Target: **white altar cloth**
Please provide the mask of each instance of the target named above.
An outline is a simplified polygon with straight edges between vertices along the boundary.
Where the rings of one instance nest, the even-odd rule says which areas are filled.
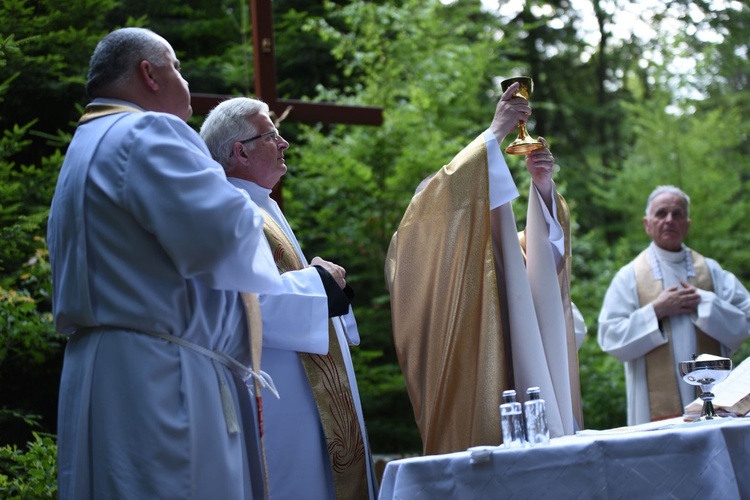
[[[380,500],[495,499],[517,498],[540,499],[607,499],[626,498],[636,500],[657,499],[750,499],[750,418],[729,418],[700,422],[683,422],[678,419],[663,422],[644,427],[614,429],[609,431],[585,431],[578,435],[553,439],[548,446],[518,449],[507,449],[500,447],[484,447],[479,451],[454,453],[397,460],[387,463],[380,489]]]

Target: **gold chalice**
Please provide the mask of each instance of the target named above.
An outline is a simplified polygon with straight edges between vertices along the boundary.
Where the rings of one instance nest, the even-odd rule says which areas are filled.
[[[692,360],[679,362],[679,369],[684,381],[691,385],[700,386],[702,392],[700,398],[703,402],[702,412],[699,421],[709,420],[717,418],[722,418],[717,415],[712,402],[714,398],[712,391],[714,384],[723,381],[729,374],[732,368],[732,359],[703,354],[697,357],[694,354]]]
[[[518,126],[519,133],[517,139],[508,146],[504,152],[515,155],[524,155],[536,150],[544,147],[542,143],[530,136],[527,131],[525,121],[519,121]],[[513,83],[520,83],[518,90],[513,95],[519,97],[529,100],[533,90],[533,81],[531,77],[523,76],[502,80],[501,87],[504,93]]]

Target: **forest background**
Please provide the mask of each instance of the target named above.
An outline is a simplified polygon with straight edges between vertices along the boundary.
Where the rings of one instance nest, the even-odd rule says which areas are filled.
[[[659,183],[681,186],[692,198],[692,227],[686,244],[717,260],[746,283],[750,282],[750,199],[747,195],[750,172],[749,10],[746,2],[683,0],[537,0],[502,2],[415,0],[341,1],[273,0],[278,97],[383,107],[382,126],[281,122],[281,132],[292,145],[286,154],[289,170],[283,181],[283,207],[307,254],[318,255],[344,265],[357,294],[355,305],[362,343],[352,350],[372,451],[379,454],[419,453],[420,441],[392,343],[389,303],[383,272],[386,249],[418,181],[447,162],[491,122],[502,78],[526,74],[535,80],[529,131],[547,138],[558,164],[555,181],[572,209],[573,296],[590,329],[579,355],[586,428],[601,429],[625,425],[624,369],[616,359],[601,352],[596,341],[597,317],[607,286],[616,271],[649,243],[641,222],[647,195]],[[53,496],[57,392],[65,339],[55,334],[50,313],[50,277],[44,227],[57,175],[86,99],[83,91],[88,61],[97,41],[117,26],[144,26],[164,36],[173,45],[193,92],[253,96],[253,57],[249,0],[1,0],[0,5],[0,444],[0,490],[8,499]],[[522,229],[529,181],[522,158],[510,158],[510,167],[523,196],[513,204]],[[734,356],[735,364],[750,355],[747,341]],[[197,128],[204,117],[195,115],[189,123]]]

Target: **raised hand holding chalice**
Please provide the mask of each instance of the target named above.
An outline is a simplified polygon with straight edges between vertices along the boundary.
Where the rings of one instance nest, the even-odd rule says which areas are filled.
[[[508,146],[504,152],[515,155],[524,155],[536,150],[545,147],[542,143],[530,136],[527,131],[525,121],[519,121],[518,126],[519,133],[517,139]],[[501,87],[504,93],[513,83],[519,82],[518,90],[512,95],[529,100],[533,90],[533,81],[531,77],[525,76],[520,76],[506,79],[501,82]]]

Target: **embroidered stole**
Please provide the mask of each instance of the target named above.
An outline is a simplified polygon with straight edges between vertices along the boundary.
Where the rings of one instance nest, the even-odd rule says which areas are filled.
[[[681,400],[672,346],[672,336],[669,318],[661,319],[667,338],[667,342],[646,354],[646,371],[651,420],[653,421],[683,415],[684,409]],[[657,298],[664,288],[662,280],[655,279],[649,260],[649,249],[647,248],[634,260],[634,265],[639,301],[641,305],[648,304]],[[690,249],[695,275],[688,277],[689,282],[697,288],[713,292],[713,284],[710,272],[703,256]],[[720,344],[696,327],[696,348],[699,354],[707,353],[720,355]]]
[[[313,392],[327,444],[336,497],[340,499],[369,499],[369,487],[364,442],[344,361],[337,335],[333,325],[329,319],[329,352],[325,355],[298,353]],[[265,220],[264,231],[272,251],[279,273],[302,269],[303,265],[294,246],[278,223],[265,211],[261,209]]]
[[[260,374],[261,370],[262,342],[262,323],[260,306],[257,293],[240,293],[246,315],[247,328],[249,336],[251,353],[251,367],[254,372]],[[261,462],[263,470],[263,474],[265,498],[269,498],[269,479],[264,440],[264,431],[262,393],[262,388],[260,382],[257,378],[253,377],[254,387],[257,407]]]
[[[86,106],[83,114],[79,120],[77,125],[81,125],[91,120],[112,114],[127,112],[141,112],[143,111],[135,107],[128,106],[117,104],[90,104]]]

